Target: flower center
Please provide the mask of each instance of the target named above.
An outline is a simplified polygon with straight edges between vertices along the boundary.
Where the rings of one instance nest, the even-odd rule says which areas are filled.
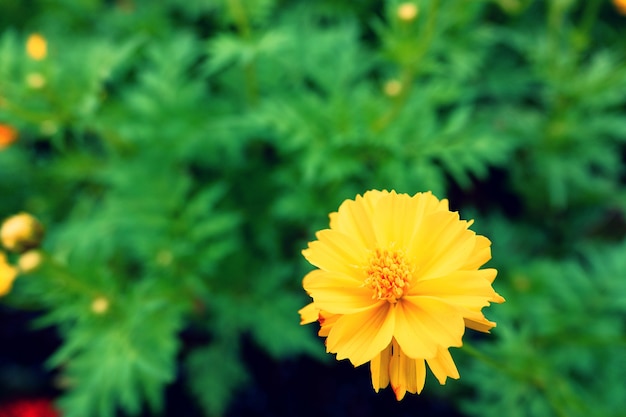
[[[373,290],[373,299],[386,300],[392,303],[396,303],[405,293],[408,289],[411,275],[413,271],[405,256],[403,251],[399,251],[384,249],[377,249],[371,254],[366,271],[367,277],[364,282],[365,286]]]

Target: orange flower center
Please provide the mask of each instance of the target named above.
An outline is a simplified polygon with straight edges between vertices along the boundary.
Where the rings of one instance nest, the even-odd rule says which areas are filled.
[[[371,256],[366,271],[367,277],[364,282],[365,286],[373,290],[373,299],[386,300],[391,303],[395,303],[404,295],[408,288],[412,271],[411,267],[405,256],[403,251],[399,251],[384,249],[376,249]]]

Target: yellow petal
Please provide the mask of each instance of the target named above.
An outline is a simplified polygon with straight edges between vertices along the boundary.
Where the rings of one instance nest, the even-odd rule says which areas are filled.
[[[460,221],[457,213],[440,211],[428,214],[420,226],[419,234],[417,233],[408,250],[408,254],[415,262],[418,267],[417,273],[422,279],[433,278],[446,275],[453,271],[458,270],[466,263],[475,246],[475,233],[467,229],[469,223],[465,221]]]
[[[369,361],[389,345],[393,333],[395,321],[393,311],[388,302],[380,301],[375,307],[355,314],[343,315],[338,319],[331,329],[327,339],[327,352],[336,353],[339,360],[348,358],[355,367]]]
[[[466,262],[460,269],[467,270],[472,270],[477,269],[483,265],[491,259],[491,241],[487,238],[477,234],[474,247]],[[491,278],[495,279],[495,275]]]
[[[327,229],[318,232],[316,236],[318,240],[309,243],[308,248],[302,251],[305,258],[313,265],[323,270],[335,272],[340,272],[347,275],[352,275],[357,277],[363,275],[362,266],[366,264],[368,253],[365,247],[361,245],[358,241],[344,234],[333,230]]]
[[[319,313],[320,313],[319,309],[315,307],[314,303],[310,303],[298,311],[300,315],[301,319],[300,324],[302,325],[311,323],[317,321],[319,318]]]
[[[424,386],[426,374],[424,360],[422,359],[412,359],[405,355],[394,340],[392,355],[389,366],[389,379],[397,400],[399,401],[405,396],[406,392],[415,393],[420,393]]]
[[[441,385],[445,384],[447,377],[450,377],[457,380],[460,376],[453,360],[448,350],[443,348],[439,348],[437,354],[434,358],[426,359],[429,367]]]
[[[376,243],[372,223],[373,206],[378,199],[384,195],[381,191],[376,193],[368,192],[362,198],[359,194],[355,200],[347,200],[343,202],[336,213],[331,213],[330,218],[330,228],[357,239],[363,247],[373,248]]]
[[[320,311],[319,317],[320,329],[318,333],[319,337],[327,337],[330,331],[336,322],[343,315],[329,313],[324,311]]]
[[[477,318],[472,318],[464,317],[465,326],[468,328],[486,333],[489,333],[492,328],[496,327],[496,323],[488,320],[480,314],[481,317]]]
[[[482,269],[484,270],[466,271],[456,271],[444,277],[416,281],[409,291],[409,295],[422,295],[436,297],[450,304],[467,308],[481,310],[479,309],[490,304],[488,302],[502,302],[505,300],[495,292],[491,285],[495,276],[497,271],[494,269]]]
[[[316,307],[321,310],[327,311],[334,314],[349,314],[365,310],[373,307],[378,301],[372,298],[372,290],[366,287],[360,282],[349,276],[338,273],[333,273],[320,270],[315,270],[308,273],[303,280],[303,287],[313,299]]]
[[[431,297],[417,296],[404,296],[396,305],[396,326],[394,332],[394,336],[404,353],[412,358],[430,358],[436,355],[438,346],[461,346],[465,326],[461,315],[456,308],[442,301]]]
[[[371,376],[373,387],[376,393],[382,388],[386,388],[389,383],[389,367],[392,348],[392,344],[388,344],[390,345],[373,358],[370,363]]]
[[[14,281],[18,274],[18,270],[7,262],[6,256],[4,252],[0,252],[0,296],[6,295],[11,289]]]

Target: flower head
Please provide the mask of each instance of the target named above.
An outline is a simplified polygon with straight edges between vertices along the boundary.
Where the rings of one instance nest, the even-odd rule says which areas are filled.
[[[0,251],[0,296],[6,295],[11,289],[14,281],[18,274],[18,270],[13,265],[9,264],[5,253]]]
[[[303,254],[308,261],[318,268],[304,276],[303,287],[314,301],[300,311],[303,325],[318,320],[321,326],[319,335],[326,337],[327,352],[336,354],[338,360],[349,359],[355,367],[370,362],[373,386],[376,391],[390,384],[399,401],[407,392],[420,393],[424,384],[427,364],[441,384],[445,383],[447,377],[458,378],[459,374],[448,351],[449,347],[459,347],[466,327],[486,332],[496,325],[484,317],[481,310],[492,302],[500,303],[505,300],[490,286],[497,275],[494,269],[478,269],[491,258],[490,240],[469,230],[472,222],[460,220],[458,213],[449,211],[447,200],[439,200],[430,193],[418,193],[413,196],[392,192],[371,190],[353,200],[346,200],[330,218],[330,228],[318,232]]]
[[[8,218],[3,222],[0,228],[0,240],[3,246],[10,251],[17,252],[23,252],[26,250],[38,247],[42,240],[44,232],[43,227],[37,219],[28,213],[19,213]]]
[[[17,140],[18,134],[16,130],[12,126],[0,123],[0,150],[6,148],[10,145]]]
[[[626,15],[626,0],[613,0],[613,2],[614,6],[619,13],[623,15]]]
[[[26,51],[29,56],[30,57],[35,60],[42,60],[46,58],[47,54],[47,41],[42,35],[37,33],[32,33],[28,38],[26,44]]]

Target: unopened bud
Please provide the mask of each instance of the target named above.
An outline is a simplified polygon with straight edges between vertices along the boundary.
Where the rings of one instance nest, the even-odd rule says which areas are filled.
[[[0,123],[0,150],[6,148],[16,141],[18,137],[18,133],[12,126]]]
[[[47,54],[47,42],[45,38],[40,34],[34,33],[29,36],[26,43],[26,49],[27,53],[32,59],[37,60],[42,60],[46,58]]]
[[[395,97],[399,95],[402,90],[402,83],[397,80],[393,79],[391,80],[390,80],[385,83],[383,88],[386,95],[390,97]]]
[[[25,273],[29,273],[35,271],[41,264],[43,260],[42,253],[38,250],[29,250],[21,255],[18,260],[18,265],[20,272]]]
[[[96,314],[102,314],[106,313],[109,307],[109,303],[108,299],[102,296],[101,296],[94,299],[91,305],[91,310]]]
[[[27,74],[26,79],[26,83],[30,88],[35,89],[39,89],[46,85],[46,80],[44,76],[42,74],[35,72]]]
[[[10,217],[5,220],[0,229],[0,240],[5,248],[11,251],[21,253],[29,249],[37,248],[43,239],[44,231],[43,227],[37,219],[28,213],[21,213]]]

